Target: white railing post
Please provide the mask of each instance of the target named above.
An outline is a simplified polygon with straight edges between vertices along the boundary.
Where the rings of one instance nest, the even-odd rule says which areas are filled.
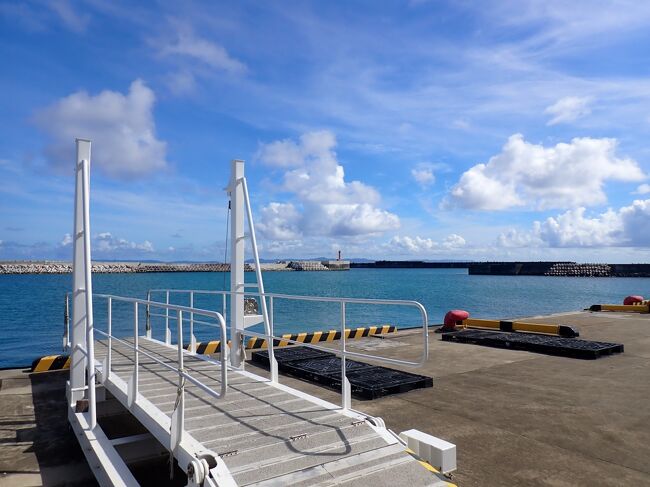
[[[194,313],[190,311],[190,338],[189,349],[190,353],[194,354],[196,350],[196,339],[194,335]],[[194,308],[194,291],[190,291],[190,308]]]
[[[225,318],[227,315],[227,296],[225,290],[223,295],[222,293],[222,314]],[[227,339],[224,336],[223,340]]]
[[[341,371],[342,393],[342,405],[343,409],[349,409],[351,406],[351,389],[350,384],[347,378],[346,367],[346,335],[345,331],[346,325],[346,312],[345,301],[341,300]]]
[[[106,364],[106,369],[104,373],[106,380],[110,375],[111,371],[112,357],[112,298],[108,298],[107,304],[108,308],[107,325],[108,339],[107,337],[108,345]]]
[[[70,346],[70,329],[69,324],[70,326],[69,302],[69,292],[66,292],[65,297],[64,323],[63,346],[64,351],[68,350]]]
[[[172,344],[171,343],[171,334],[169,326],[169,310],[167,307],[165,310],[165,343],[168,345]],[[166,290],[166,298],[165,303],[168,305],[170,302],[170,292]]]
[[[134,367],[128,390],[128,396],[127,401],[130,408],[137,400],[139,388],[139,337],[138,328],[139,330],[138,321],[138,302],[134,302]]]
[[[269,355],[269,360],[271,376],[271,381],[274,383],[278,383],[278,365],[274,355],[273,336],[274,338],[274,299],[272,295],[269,299],[269,331],[267,331],[267,347]],[[265,298],[263,295],[262,297],[263,301]]]
[[[182,441],[184,433],[184,384],[185,380],[184,376],[183,347],[182,321],[183,319],[181,310],[177,310],[177,326],[178,368],[178,384],[177,395],[175,404],[171,419],[170,444],[172,452]]]
[[[150,339],[152,335],[151,327],[150,306],[148,303],[146,306],[146,337]],[[147,291],[147,301],[150,302],[151,300],[151,291]]]

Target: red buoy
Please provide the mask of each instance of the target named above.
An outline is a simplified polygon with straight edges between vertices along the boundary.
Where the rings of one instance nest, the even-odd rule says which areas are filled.
[[[626,305],[632,305],[634,304],[643,302],[644,298],[642,296],[636,295],[630,295],[632,296],[627,296],[624,300],[623,304]]]
[[[469,312],[462,310],[452,310],[447,312],[444,318],[444,323],[442,327],[438,331],[442,332],[453,331],[458,324],[469,317]]]

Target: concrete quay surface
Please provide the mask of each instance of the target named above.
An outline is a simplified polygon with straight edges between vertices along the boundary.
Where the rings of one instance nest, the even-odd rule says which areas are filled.
[[[633,486],[650,485],[650,315],[578,312],[535,318],[526,321],[572,325],[578,328],[582,339],[624,343],[625,353],[592,360],[583,360],[440,341],[440,335],[429,332],[429,360],[421,369],[404,369],[434,378],[433,387],[368,401],[352,400],[354,408],[383,418],[390,429],[397,432],[414,428],[457,444],[458,470],[451,479],[459,486]],[[421,352],[421,332],[401,331],[395,335],[347,341],[348,350],[397,358],[417,360]],[[281,381],[336,403],[341,399],[337,392],[281,375]],[[265,374],[263,370],[250,366],[249,370]],[[334,349],[338,342],[326,344]]]
[[[353,408],[384,418],[387,426],[396,432],[416,428],[455,443],[458,455],[458,470],[451,479],[460,486],[575,486],[650,485],[650,315],[578,312],[526,319],[535,322],[568,324],[578,328],[583,339],[624,343],[625,353],[592,360],[582,360],[440,341],[439,335],[429,332],[429,361],[420,369],[403,369],[434,377],[434,387],[368,401],[353,400]],[[0,486],[57,485],[93,485],[92,476],[74,436],[69,430],[65,413],[64,384],[67,373],[28,374],[20,370],[0,371]],[[421,352],[421,331],[404,330],[394,335],[347,341],[349,350],[390,357],[416,360]],[[335,403],[341,402],[339,392],[281,375],[280,381]],[[247,370],[264,375],[269,372],[247,363]],[[340,343],[333,342],[326,344],[335,349]]]

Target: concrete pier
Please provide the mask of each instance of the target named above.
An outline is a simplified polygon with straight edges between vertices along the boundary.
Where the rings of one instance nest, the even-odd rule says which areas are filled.
[[[625,353],[592,361],[548,356],[527,352],[496,349],[478,346],[441,342],[438,335],[430,334],[430,361],[416,372],[434,377],[434,387],[369,401],[353,401],[353,407],[384,418],[388,427],[396,431],[415,428],[457,444],[458,469],[452,480],[461,486],[543,485],[547,486],[650,485],[650,381],[650,317],[631,314],[578,312],[525,319],[534,322],[569,324],[578,328],[583,339],[618,342],[625,344]],[[46,485],[55,485],[64,473],[80,483],[87,482],[90,475],[74,438],[67,430],[63,392],[64,373],[48,373],[35,377],[21,371],[1,371],[0,376],[0,419],[2,438],[0,445],[0,485],[35,485],[36,478]],[[415,359],[421,351],[421,332],[402,330],[397,334],[382,338],[368,338],[347,342],[350,350],[395,357]],[[281,375],[280,382],[333,402],[341,400],[338,392]],[[263,376],[268,372],[248,363],[246,369]]]

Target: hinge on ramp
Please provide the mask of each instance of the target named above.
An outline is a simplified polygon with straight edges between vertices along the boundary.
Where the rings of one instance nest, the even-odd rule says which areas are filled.
[[[187,468],[187,474],[188,482],[187,487],[202,487],[206,485],[213,486],[222,485],[222,482],[217,481],[218,473],[217,469],[218,463],[217,457],[210,453],[197,454],[197,458],[191,461]]]

